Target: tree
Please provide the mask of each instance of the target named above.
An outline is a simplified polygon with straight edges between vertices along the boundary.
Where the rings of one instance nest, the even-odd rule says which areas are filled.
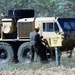
[[[35,10],[35,16],[44,16],[42,17],[46,16],[48,16],[52,17],[50,16],[54,17],[52,16],[65,17],[74,17],[75,15],[75,0],[70,0],[72,1],[68,0],[0,0],[0,9],[1,7],[0,12],[1,14],[2,12],[7,14],[7,12],[9,9],[24,8],[30,8]]]

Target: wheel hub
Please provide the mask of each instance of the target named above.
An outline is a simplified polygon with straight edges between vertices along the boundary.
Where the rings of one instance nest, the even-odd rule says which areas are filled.
[[[5,50],[1,50],[0,53],[0,59],[6,59],[7,57],[7,52]]]

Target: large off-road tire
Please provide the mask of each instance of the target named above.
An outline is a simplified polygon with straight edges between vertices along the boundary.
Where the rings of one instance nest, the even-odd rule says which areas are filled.
[[[20,63],[29,63],[31,58],[31,49],[30,51],[31,47],[30,42],[26,42],[26,43],[21,44],[18,50],[18,54],[16,55],[18,55],[18,59]]]
[[[25,18],[34,17],[34,10],[32,9],[17,9],[13,10],[8,10],[8,17],[13,18],[18,18],[16,19]]]
[[[7,63],[12,61],[13,59],[14,53],[13,55],[13,50],[11,45],[5,42],[0,42],[0,63]]]

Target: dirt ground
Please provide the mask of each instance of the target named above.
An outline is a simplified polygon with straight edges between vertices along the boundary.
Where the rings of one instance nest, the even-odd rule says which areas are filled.
[[[9,71],[0,71],[0,75],[75,75],[75,68],[71,67],[73,68],[69,67],[71,68],[68,67],[60,66],[59,67],[55,67],[47,68],[42,67],[41,69],[35,70],[30,69],[28,70],[15,69],[15,70],[11,72]]]

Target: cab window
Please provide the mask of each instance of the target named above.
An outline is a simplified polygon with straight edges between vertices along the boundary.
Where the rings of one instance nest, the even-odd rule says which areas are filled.
[[[54,23],[54,30],[59,32],[59,29],[57,23]]]
[[[43,23],[43,30],[44,32],[48,32],[59,31],[59,29],[56,23]]]

